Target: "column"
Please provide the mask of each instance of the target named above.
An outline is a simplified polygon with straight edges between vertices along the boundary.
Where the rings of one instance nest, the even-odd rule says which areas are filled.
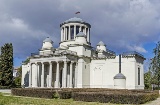
[[[39,66],[37,62],[37,87],[41,86],[38,84],[40,84],[39,75]]]
[[[77,78],[78,74],[77,76],[78,70],[78,66],[76,62],[75,65],[75,89],[77,86]]]
[[[65,36],[65,40],[67,40],[67,35],[68,31],[67,33],[67,27],[65,27],[65,34],[66,32]]]
[[[42,69],[41,82],[41,86],[43,89],[44,85],[44,63],[42,61]]]
[[[63,40],[63,28],[61,28],[61,43]]]
[[[36,64],[36,68],[35,71],[36,69],[35,74],[35,87],[37,87],[37,84],[38,80],[37,82],[38,78],[37,79],[38,75],[37,76],[38,69],[38,65],[36,61],[35,66]]]
[[[81,32],[82,26],[79,27],[79,32]]]
[[[52,87],[52,62],[49,62],[49,68],[50,66],[49,71],[49,87]]]
[[[32,87],[32,64],[30,62],[30,66],[29,77],[29,87]]]
[[[69,34],[68,37],[70,41],[71,39],[71,37],[70,30],[71,32],[70,28],[70,24],[69,26]]]
[[[84,29],[84,34],[87,35],[86,32],[86,26]]]
[[[75,40],[76,32],[76,25],[74,25],[74,38]]]
[[[72,61],[70,64],[70,80],[69,84],[70,82],[69,87],[72,88],[73,86],[72,81],[72,77],[73,65],[72,67],[73,63]]]
[[[66,34],[65,39],[68,40],[68,37],[67,39],[68,35],[68,30],[66,26]]]
[[[59,88],[59,62],[57,62],[56,75],[56,77],[55,88]]]
[[[67,74],[67,62],[65,60],[64,62],[63,75],[62,87],[65,88],[66,88],[66,84]]]
[[[90,28],[88,28],[87,39],[88,42],[90,42]]]
[[[65,30],[65,26],[62,28],[64,28],[63,32],[64,31],[63,37],[63,41],[65,41],[66,30],[65,32],[66,28]]]

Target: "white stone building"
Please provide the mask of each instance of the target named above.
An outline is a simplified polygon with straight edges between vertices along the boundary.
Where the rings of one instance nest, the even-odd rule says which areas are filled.
[[[120,67],[119,66],[119,58],[114,52],[107,49],[105,44],[101,41],[97,44],[96,48],[92,47],[90,41],[90,31],[91,25],[79,18],[75,17],[60,24],[61,32],[61,39],[60,44],[58,48],[54,48],[53,42],[50,38],[46,38],[43,42],[42,47],[37,54],[31,54],[29,63],[22,63],[22,83],[20,83],[26,87],[44,87],[67,88],[109,88],[130,89],[144,89],[144,77],[143,62],[145,59],[142,55],[136,52],[130,52],[121,54]]]

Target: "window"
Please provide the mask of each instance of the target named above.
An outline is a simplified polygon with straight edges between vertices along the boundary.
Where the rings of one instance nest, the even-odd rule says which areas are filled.
[[[140,68],[138,68],[138,85],[140,85]]]

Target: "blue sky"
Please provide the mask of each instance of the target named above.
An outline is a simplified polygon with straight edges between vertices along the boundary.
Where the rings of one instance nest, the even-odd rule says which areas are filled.
[[[92,46],[96,47],[96,45],[99,41],[103,41],[107,46],[107,48],[116,52],[117,54],[128,51],[136,51],[144,55],[148,59],[153,58],[153,49],[160,38],[159,36],[160,32],[160,12],[159,14],[160,6],[160,0],[92,0],[92,2],[89,0],[13,0],[15,1],[7,0],[0,0],[0,47],[5,43],[13,43],[14,51],[14,66],[17,67],[21,65],[22,60],[25,60],[32,53],[37,52],[42,46],[42,42],[46,37],[50,37],[54,42],[54,46],[55,48],[59,46],[60,36],[60,24],[66,20],[70,18],[75,17],[75,12],[79,11],[81,12],[77,17],[81,18],[85,21],[91,24],[91,40]],[[145,69],[147,69],[148,61],[146,59],[145,65]]]

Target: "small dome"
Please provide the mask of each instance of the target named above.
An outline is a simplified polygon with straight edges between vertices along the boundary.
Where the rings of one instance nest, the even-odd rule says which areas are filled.
[[[114,79],[126,79],[126,78],[122,73],[118,73],[118,74],[114,76]]]
[[[76,21],[81,22],[85,22],[80,18],[74,17],[72,18],[71,18],[65,21],[66,22],[78,22]]]
[[[86,37],[86,36],[83,32],[79,32],[76,36],[77,37]]]
[[[96,45],[99,46],[107,46],[101,41]]]
[[[48,42],[53,43],[53,41],[48,37],[42,42]]]

